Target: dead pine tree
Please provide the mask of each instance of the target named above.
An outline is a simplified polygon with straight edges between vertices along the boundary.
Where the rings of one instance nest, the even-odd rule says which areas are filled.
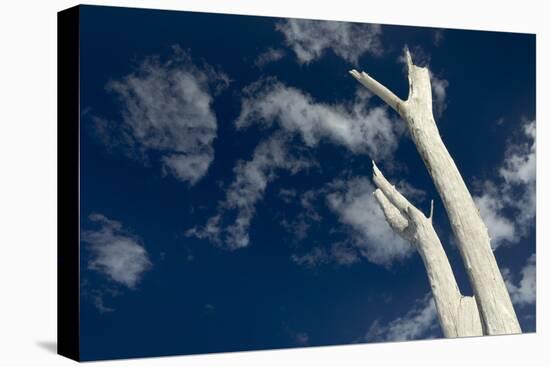
[[[405,56],[408,70],[409,94],[407,100],[403,101],[383,85],[364,72],[351,70],[350,74],[369,90],[380,98],[400,115],[407,125],[411,137],[429,173],[440,196],[448,216],[454,236],[474,293],[474,297],[466,297],[461,294],[443,247],[432,225],[433,203],[429,218],[416,208],[388,182],[373,161],[373,179],[378,189],[374,194],[392,229],[415,246],[424,262],[432,290],[441,327],[446,337],[509,334],[522,333],[508,292],[490,245],[489,234],[470,193],[456,165],[441,139],[433,114],[429,68],[414,65],[409,51],[405,48]]]

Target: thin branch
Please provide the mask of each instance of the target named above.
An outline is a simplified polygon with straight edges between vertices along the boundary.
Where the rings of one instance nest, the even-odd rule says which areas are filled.
[[[411,71],[413,66],[414,66],[412,59],[411,54],[409,50],[408,46],[405,46],[404,50],[407,67],[409,72]]]
[[[380,189],[376,189],[374,193],[375,198],[383,212],[386,219],[392,229],[399,235],[409,241],[413,241],[406,230],[409,225],[409,222],[403,215],[388,199],[385,195]]]
[[[414,86],[413,70],[415,65],[413,63],[411,54],[409,50],[408,46],[405,46],[404,51],[407,68],[407,76],[409,87],[409,91],[407,99],[407,101],[410,100],[414,92],[414,90],[415,84]]]
[[[406,216],[409,207],[412,207],[416,209],[384,176],[380,170],[379,170],[374,161],[372,161],[373,167],[373,180],[375,184],[384,194],[390,201],[402,214]]]
[[[366,73],[364,72],[359,72],[354,69],[349,72],[352,76],[369,90],[373,93],[379,97],[397,112],[400,114],[403,108],[403,101],[387,88]]]
[[[423,261],[432,290],[439,320],[443,333],[447,337],[474,336],[482,335],[482,325],[475,300],[471,297],[462,296],[447,257],[440,240],[432,225],[431,218],[433,214],[433,199],[430,210],[430,217],[426,218],[422,212],[416,208],[392,185],[387,181],[373,161],[373,180],[378,187],[374,193],[376,199],[385,216],[387,222],[395,233],[411,243],[415,247]]]

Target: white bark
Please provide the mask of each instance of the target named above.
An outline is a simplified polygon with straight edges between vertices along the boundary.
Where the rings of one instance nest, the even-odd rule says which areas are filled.
[[[435,122],[432,109],[432,97],[429,72],[427,68],[419,67],[412,63],[410,53],[405,50],[408,67],[409,95],[406,101],[401,100],[385,87],[365,73],[360,73],[354,70],[349,71],[359,82],[381,98],[400,114],[407,124],[410,134],[431,176],[449,217],[451,226],[472,287],[483,324],[484,333],[489,335],[500,334],[520,333],[521,331],[511,300],[490,245],[490,240],[487,229],[461,176],[453,160],[442,141]]]
[[[388,182],[373,162],[373,180],[378,188],[374,194],[388,222],[395,232],[413,244],[419,253],[425,266],[435,303],[440,324],[445,337],[454,337],[477,336],[482,335],[482,326],[478,309],[473,297],[466,297],[461,294],[449,262],[442,245],[432,225],[433,200],[429,218],[425,216],[422,212],[415,207]]]

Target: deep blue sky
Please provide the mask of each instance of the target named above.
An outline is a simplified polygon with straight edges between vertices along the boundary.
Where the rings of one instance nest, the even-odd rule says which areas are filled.
[[[365,336],[375,321],[384,326],[407,314],[430,290],[421,260],[416,253],[385,267],[364,257],[348,266],[329,261],[306,267],[291,258],[317,246],[329,248],[332,243],[350,241],[350,233],[327,206],[323,191],[318,191],[313,201],[321,220],[312,222],[305,238],[297,239],[280,222],[294,220],[305,210],[298,202],[285,203],[279,190],[292,189],[299,194],[311,190],[320,190],[335,179],[345,180],[358,176],[370,178],[372,172],[369,154],[358,154],[327,140],[314,147],[306,147],[298,137],[291,141],[319,166],[293,175],[282,170],[268,185],[263,198],[256,203],[248,247],[231,251],[206,239],[185,235],[190,228],[203,226],[216,212],[235,176],[234,168],[239,160],[249,161],[257,145],[276,131],[279,127],[236,129],[234,124],[242,110],[243,88],[263,78],[271,76],[310,95],[317,103],[352,103],[358,84],[346,71],[354,67],[365,70],[404,99],[409,89],[402,64],[397,61],[407,43],[420,62],[429,61],[430,70],[440,79],[448,81],[445,97],[446,108],[437,120],[442,137],[474,195],[483,195],[483,180],[503,184],[498,172],[508,151],[525,143],[521,124],[535,119],[535,37],[531,35],[382,25],[379,37],[381,55],[361,54],[357,66],[327,48],[322,55],[309,63],[301,64],[276,25],[284,20],[277,18],[225,15],[82,6],[81,10],[81,231],[96,231],[98,224],[87,218],[95,212],[121,224],[126,234],[145,248],[151,264],[132,288],[90,265],[96,255],[83,241],[81,255],[81,356],[85,360],[230,351],[365,342]],[[135,72],[144,59],[156,55],[164,62],[173,57],[174,44],[188,51],[195,65],[208,64],[228,75],[232,82],[213,98],[212,108],[217,122],[217,136],[213,143],[214,158],[205,175],[193,185],[164,173],[157,152],[149,149],[146,157],[130,157],[124,146],[108,145],[97,135],[97,118],[108,120],[115,127],[122,124],[124,111],[120,98],[105,86]],[[411,140],[404,134],[391,158],[403,167],[387,174],[393,179],[403,179],[435,200],[435,224],[464,294],[471,294],[441,203]],[[495,253],[500,267],[508,269],[516,286],[528,259],[535,251],[534,218],[519,239],[499,246]],[[515,305],[524,331],[535,331],[534,303]],[[284,57],[260,67],[254,64],[258,56],[270,48],[284,51]],[[442,336],[437,325],[416,338]],[[516,218],[512,209],[501,208],[499,212],[513,223]],[[374,97],[368,104],[381,107],[382,102]],[[424,211],[428,206],[428,200],[417,202]],[[98,298],[109,312],[100,312]]]

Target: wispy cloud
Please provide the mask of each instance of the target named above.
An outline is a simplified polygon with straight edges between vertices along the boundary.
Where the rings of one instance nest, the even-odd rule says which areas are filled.
[[[241,112],[235,123],[238,128],[245,128],[253,124],[259,124],[266,128],[276,127],[276,134],[279,140],[291,140],[296,136],[308,148],[315,148],[322,140],[347,147],[354,154],[368,154],[373,158],[381,161],[390,160],[404,131],[404,125],[398,123],[389,116],[385,107],[368,108],[368,101],[371,95],[359,89],[354,100],[351,104],[329,104],[317,102],[309,95],[295,88],[287,86],[273,78],[266,78],[246,87],[243,93]],[[320,193],[311,190],[302,194],[300,201],[304,210],[296,220],[291,221],[283,219],[282,224],[287,230],[294,232],[298,239],[305,238],[311,224],[322,219],[312,206],[312,198]],[[230,227],[225,232],[239,234],[236,236],[230,235],[226,241],[233,248],[248,246],[248,236],[243,235],[248,229],[254,210],[254,204],[266,188],[258,184],[261,189],[258,195],[246,195],[248,200],[243,201],[252,205],[242,205],[236,223],[244,224]],[[220,234],[222,217],[220,213],[211,218],[201,230],[195,228],[187,233],[220,242]],[[337,246],[330,250],[342,263],[353,263],[356,255]],[[236,173],[248,169],[243,167],[256,167],[255,161],[266,162],[255,154],[253,161],[246,164],[241,163],[235,168]],[[221,208],[232,207],[230,197],[235,196],[234,189],[229,188],[226,201]],[[262,164],[262,170],[270,171],[278,166],[277,160],[271,159],[272,164]],[[283,200],[290,201],[289,194],[296,198],[297,192],[283,192]],[[240,245],[236,239],[242,240]],[[270,180],[264,180],[266,185]],[[301,261],[296,256],[295,261]]]
[[[322,223],[326,218],[321,217],[319,205],[325,205],[335,214],[342,225],[341,229],[332,227],[331,232],[343,230],[347,235],[346,239],[307,248],[297,248],[290,258],[297,264],[312,268],[327,264],[350,265],[359,261],[364,257],[373,263],[388,267],[396,261],[405,260],[413,251],[412,246],[392,231],[374,198],[373,193],[375,189],[367,177],[353,177],[345,179],[336,179],[319,189],[306,191],[299,201],[297,193],[293,192],[294,201],[298,201],[301,210],[295,219],[284,219],[282,224],[285,229],[294,235],[296,240],[301,240],[305,239],[311,226],[316,223]],[[422,202],[425,198],[426,193],[401,180],[397,186],[413,200]]]
[[[405,259],[413,252],[412,246],[396,234],[388,225],[373,195],[375,189],[369,180],[364,177],[356,177],[346,181],[342,180],[335,180],[330,186],[327,201],[329,208],[336,213],[340,222],[345,225],[352,240],[359,253],[373,263],[389,267],[393,262]]]
[[[312,162],[305,158],[290,153],[285,136],[277,133],[262,142],[256,147],[251,161],[239,161],[234,169],[234,180],[227,190],[225,198],[218,206],[218,213],[211,217],[203,227],[195,227],[187,231],[187,235],[207,239],[222,247],[232,250],[249,246],[249,228],[256,211],[256,205],[263,197],[268,183],[274,180],[280,171],[285,171],[295,174],[304,169],[312,166]],[[236,214],[232,224],[224,225],[228,212]]]
[[[291,327],[290,326],[287,322],[283,322],[282,325],[283,332],[289,337],[289,339],[293,346],[297,346],[301,347],[309,345],[310,341],[310,337],[308,333],[304,331],[298,331]]]
[[[448,105],[447,94],[447,90],[449,86],[449,81],[442,76],[435,73],[430,69],[430,77],[432,97],[432,102],[434,117],[439,118],[442,116]],[[416,45],[409,50],[414,61],[415,65],[429,67],[431,59],[430,53],[420,46]],[[404,72],[406,73],[407,63],[404,53],[398,56],[397,61],[403,65]]]
[[[99,227],[94,230],[87,230],[82,232],[82,241],[88,244],[87,248],[91,255],[88,264],[88,268],[101,274],[117,284],[133,289],[137,286],[146,271],[150,269],[152,265],[147,252],[144,246],[139,238],[124,230],[121,223],[110,219],[101,214],[96,213],[89,215],[89,219]]]
[[[430,72],[430,77],[432,92],[433,110],[435,118],[440,118],[447,107],[447,89],[449,85],[448,80],[442,78]]]
[[[107,305],[105,301],[106,296],[116,297],[119,293],[117,291],[107,287],[103,288],[100,288],[88,293],[84,292],[84,296],[91,297],[91,300],[98,311],[101,314],[114,312],[116,310],[112,307]]]
[[[297,195],[297,191],[294,189],[283,188],[279,190],[279,196],[283,201],[284,202],[288,204],[296,200]]]
[[[369,53],[375,55],[381,54],[382,48],[380,39],[381,33],[381,26],[374,24],[364,24],[345,22],[312,20],[296,19],[287,19],[280,22],[276,25],[276,29],[281,32],[284,36],[286,44],[293,50],[299,62],[303,64],[309,63],[316,59],[321,58],[327,50],[332,50],[336,55],[353,64],[357,64],[359,57],[365,53]]]
[[[281,221],[281,225],[289,232],[293,234],[295,240],[302,240],[306,237],[312,224],[316,222],[319,222],[323,219],[315,207],[314,202],[320,192],[317,190],[308,190],[298,196],[295,191],[292,191],[293,195],[292,197],[288,196],[290,192],[288,190],[280,192],[280,196],[284,193],[282,198],[286,203],[290,202],[290,198],[294,201],[300,203],[300,213],[293,219],[287,219],[286,217]]]
[[[312,268],[317,267],[330,261],[330,255],[324,247],[317,246],[312,248],[309,252],[301,254],[292,254],[291,257],[292,261],[299,265]]]
[[[245,89],[241,112],[236,122],[237,127],[242,128],[258,122],[266,127],[277,123],[285,132],[299,135],[307,147],[314,147],[323,139],[346,147],[355,153],[369,154],[373,159],[382,160],[389,158],[396,149],[400,138],[404,130],[404,125],[396,122],[389,116],[385,107],[378,107],[368,108],[368,95],[359,92],[352,105],[317,103],[311,96],[300,90],[286,85],[272,78],[258,81]]]
[[[433,337],[438,328],[437,315],[435,304],[431,295],[428,293],[425,297],[418,299],[412,309],[407,312],[404,316],[395,319],[384,325],[379,320],[375,320],[372,324],[362,340],[366,342],[381,341],[401,341],[419,339],[427,339]]]
[[[102,296],[100,295],[96,295],[94,298],[94,304],[100,313],[107,313],[114,312],[114,308],[107,306],[104,304],[104,300]]]
[[[536,257],[533,253],[528,259],[521,271],[521,277],[517,283],[514,276],[512,276],[511,271],[507,268],[503,269],[502,272],[513,303],[517,306],[522,306],[534,304],[536,300]]]
[[[440,46],[442,43],[445,37],[444,29],[436,29],[433,34],[433,42],[436,47]]]
[[[115,124],[101,118],[95,119],[97,129],[106,144],[117,144],[111,136],[118,136],[123,142],[128,154],[147,161],[151,152],[159,153],[164,172],[170,174],[179,180],[194,184],[205,175],[214,157],[212,143],[217,133],[217,122],[215,113],[212,107],[213,96],[228,85],[229,79],[225,74],[204,63],[194,63],[189,53],[175,46],[173,54],[168,61],[163,61],[158,57],[148,57],[130,74],[118,80],[111,80],[105,88],[118,97],[122,108],[122,123]]]
[[[424,67],[428,67],[431,61],[431,55],[426,49],[419,45],[406,45],[403,49],[407,48],[411,55],[413,62],[416,66]],[[404,51],[397,56],[397,62],[402,64],[404,73],[407,74],[407,62]]]
[[[536,177],[536,165],[535,152],[536,148],[535,137],[535,121],[523,123],[520,141],[509,145],[506,150],[503,162],[497,171],[499,176],[494,180],[485,180],[481,185],[482,193],[474,198],[491,236],[491,244],[494,249],[504,244],[513,244],[518,242],[529,233],[529,230],[533,227],[536,210],[535,183]]]
[[[265,51],[258,55],[254,63],[256,67],[261,68],[270,63],[277,61],[281,59],[285,56],[285,51],[281,49],[272,48],[270,47]]]
[[[307,346],[309,343],[309,337],[308,333],[304,332],[298,332],[293,335],[293,338],[295,342],[298,346]]]
[[[326,247],[316,246],[304,253],[295,253],[291,255],[291,260],[297,264],[309,268],[315,268],[325,264],[350,265],[358,262],[361,257],[357,250],[353,246],[346,242],[338,242]]]

